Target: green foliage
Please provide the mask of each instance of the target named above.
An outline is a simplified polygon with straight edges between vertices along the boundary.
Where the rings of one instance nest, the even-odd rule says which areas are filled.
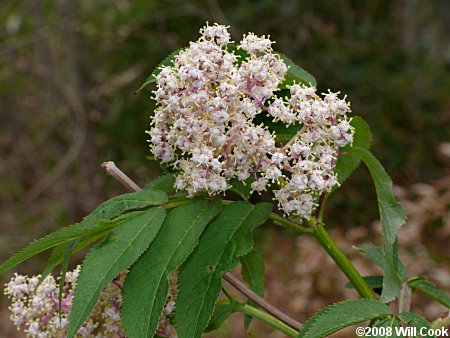
[[[91,222],[97,220],[109,220],[119,216],[120,215],[131,210],[142,209],[151,206],[160,205],[167,202],[167,197],[164,192],[152,190],[153,191],[144,191],[125,194],[114,197],[100,204],[92,213],[85,217],[83,221]]]
[[[399,328],[401,326],[401,322],[395,317],[391,317],[393,318],[388,318],[384,319],[377,323],[374,327],[381,328],[392,328],[392,334],[378,335],[374,335],[371,337],[382,338],[405,338],[402,336],[398,336],[395,328]]]
[[[235,310],[237,302],[233,301],[227,301],[219,300],[216,304],[212,315],[209,321],[208,325],[203,332],[209,332],[219,328],[229,317]]]
[[[263,257],[260,252],[255,250],[251,250],[248,254],[239,258],[242,265],[241,272],[244,279],[255,293],[262,297],[264,296],[264,275],[265,269]]]
[[[222,206],[220,200],[215,200],[211,202],[203,201],[195,201],[171,210],[164,222],[159,233],[147,250],[131,268],[124,285],[124,299],[122,309],[122,319],[127,337],[133,338],[152,337],[155,333],[167,294],[168,288],[168,275],[182,264],[196,246],[200,236],[206,226],[221,210]]]
[[[71,239],[68,243],[64,243],[53,248],[52,252],[49,258],[46,266],[39,279],[39,282],[36,287],[38,287],[47,276],[60,264],[64,261],[64,254],[66,249],[72,242],[77,243],[73,249],[71,253],[73,254],[87,247],[91,244],[99,240],[109,234],[112,230],[112,227],[105,230],[95,234],[83,237],[84,239],[80,241],[80,238]]]
[[[343,183],[352,173],[359,165],[361,160],[357,157],[348,154],[348,151],[354,147],[360,147],[366,149],[370,149],[371,144],[372,140],[372,135],[370,129],[368,125],[362,117],[358,116],[354,116],[350,123],[355,129],[354,139],[352,144],[345,147],[340,150],[341,155],[339,156],[337,161],[335,170],[337,174],[339,183]]]
[[[94,235],[105,230],[113,228],[117,223],[113,221],[102,221],[86,222],[82,222],[68,227],[63,228],[31,243],[26,247],[10,258],[0,266],[0,275],[4,273],[17,265],[42,252],[64,243],[73,239],[81,237],[88,234]]]
[[[292,124],[288,126],[284,123],[280,121],[274,122],[272,117],[263,113],[261,113],[255,117],[253,121],[256,125],[263,124],[267,127],[270,132],[275,133],[275,142],[286,142],[293,138],[302,127],[302,125],[298,124]]]
[[[363,277],[363,278],[369,287],[373,289],[382,289],[383,285],[383,276],[382,276],[376,275],[378,276],[367,276]],[[349,282],[345,285],[345,288],[354,289],[353,283]]]
[[[409,286],[413,289],[419,290],[435,300],[450,309],[450,297],[448,293],[444,291],[437,288],[435,284],[425,279],[419,279],[409,282]]]
[[[59,317],[61,321],[62,312],[61,309],[62,300],[64,289],[65,282],[70,260],[70,258],[73,253],[73,251],[76,246],[80,242],[80,238],[78,238],[67,243],[67,245],[64,251],[63,258],[63,262],[61,271],[60,276],[59,285],[58,290],[59,288],[58,301],[58,307]]]
[[[252,194],[252,190],[251,185],[254,181],[255,180],[253,176],[250,176],[248,179],[243,182],[235,178],[233,178],[230,182],[231,186],[230,190],[236,193],[246,200],[250,198]]]
[[[380,302],[366,299],[360,299],[358,300],[351,300],[333,304],[324,308],[319,311],[305,323],[298,336],[298,338],[319,338],[327,336],[341,329],[360,322],[381,318],[392,314],[390,307]]]
[[[280,85],[280,88],[286,88],[290,85],[297,83],[301,83],[307,85],[317,86],[317,82],[313,75],[312,75],[289,58],[285,55],[280,53],[279,54],[281,58],[288,67],[288,71],[285,77],[285,81]]]
[[[116,227],[108,237],[89,252],[84,261],[77,282],[77,286],[75,290],[72,309],[69,319],[68,334],[66,336],[72,338],[90,314],[95,305],[102,290],[109,282],[123,271],[131,266],[147,248],[156,236],[165,217],[165,210],[161,208],[151,208],[144,211],[138,211],[122,216]]]
[[[416,336],[412,336],[409,338],[416,338],[435,337],[426,334],[422,336],[423,335],[419,335],[420,329],[423,328],[430,329],[431,329],[430,323],[424,318],[421,316],[417,314],[409,312],[404,312],[400,314],[399,313],[399,318],[410,327],[415,327],[417,330],[418,335]]]
[[[265,269],[263,257],[261,253],[253,249],[246,255],[239,258],[241,265],[241,273],[244,279],[248,284],[251,290],[253,290],[257,294],[262,297],[264,297],[264,277]],[[247,330],[251,321],[251,317],[246,315],[244,325]],[[254,302],[250,301],[248,302],[253,306],[258,307]]]
[[[174,175],[170,174],[165,174],[145,185],[144,188],[145,191],[152,191],[156,190],[158,191],[162,191],[168,194],[175,192],[174,183],[175,185],[175,179]]]
[[[191,256],[182,267],[179,276],[179,290],[175,315],[175,320],[180,338],[189,338],[200,337],[212,314],[216,300],[219,294],[221,286],[221,275],[237,266],[238,257],[245,255],[250,251],[253,245],[252,232],[253,228],[265,222],[272,209],[271,203],[261,203],[254,205],[244,202],[233,202],[225,207],[221,213],[207,228],[203,234],[198,245]]]
[[[17,265],[42,252],[65,243],[73,239],[81,237],[94,236],[115,226],[115,222],[109,221],[128,211],[144,208],[153,205],[161,204],[167,202],[167,197],[164,193],[156,191],[147,191],[127,194],[115,197],[106,201],[99,206],[88,216],[84,218],[81,222],[71,226],[65,227],[31,243],[5,262],[0,267],[0,275]]]
[[[383,252],[383,247],[357,247],[357,250],[364,253],[369,259],[377,265],[382,268],[385,266],[385,258]],[[393,249],[394,257],[394,263],[399,273],[402,280],[404,280],[409,277],[409,276],[404,265],[401,261],[398,255],[397,245],[394,245],[394,251]]]
[[[365,163],[371,174],[376,189],[380,215],[382,228],[383,249],[385,259],[384,270],[383,291],[381,296],[382,302],[388,302],[397,297],[400,292],[401,286],[399,273],[395,261],[395,250],[394,245],[396,241],[396,237],[401,225],[405,224],[406,218],[406,214],[401,204],[395,198],[392,189],[392,181],[378,160],[366,149],[358,147],[354,147],[348,152],[359,158]]]

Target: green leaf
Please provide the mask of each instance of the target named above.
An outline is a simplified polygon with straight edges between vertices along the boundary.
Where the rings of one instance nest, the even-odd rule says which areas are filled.
[[[160,205],[167,202],[167,195],[161,191],[141,191],[120,195],[112,198],[104,202],[95,209],[92,213],[85,217],[83,221],[88,221],[112,219],[128,211],[146,208],[150,206]]]
[[[370,172],[374,182],[376,190],[379,207],[382,229],[383,248],[385,260],[383,287],[381,298],[382,302],[389,302],[400,294],[401,287],[401,281],[395,261],[395,253],[394,245],[396,241],[396,237],[401,225],[406,222],[406,214],[401,204],[395,198],[392,189],[392,181],[378,160],[366,149],[358,147],[354,147],[349,150],[349,154],[356,156],[362,160],[366,165]]]
[[[212,314],[216,300],[221,288],[221,276],[226,272],[236,267],[238,262],[237,258],[248,253],[253,245],[252,232],[253,228],[265,222],[271,212],[272,204],[268,203],[259,203],[254,206],[245,202],[234,202],[226,206],[223,210],[207,228],[200,239],[199,244],[185,264],[181,267],[179,278],[179,290],[175,312],[175,320],[178,332],[180,338],[189,338],[200,337]]]
[[[435,336],[424,334],[426,335],[420,335],[420,331],[422,327],[427,329],[422,331],[427,331],[432,328],[431,327],[430,323],[424,318],[421,316],[417,314],[409,312],[404,312],[400,314],[399,313],[399,317],[404,323],[408,324],[408,326],[417,328],[416,329],[417,335],[415,336],[410,336],[410,338],[434,337]]]
[[[382,268],[385,266],[385,259],[382,247],[356,247],[357,250],[364,253],[369,259],[377,265]],[[399,273],[402,280],[409,278],[409,276],[404,265],[401,261],[398,255],[397,245],[394,245],[394,263]]]
[[[74,294],[72,310],[70,316],[67,337],[72,338],[90,314],[95,305],[102,290],[111,280],[134,263],[147,248],[153,240],[158,232],[166,214],[165,210],[161,208],[152,208],[147,210],[130,213],[122,216],[117,226],[107,238],[91,250],[87,255],[83,263]]]
[[[240,257],[240,261],[242,265],[241,272],[244,279],[249,285],[252,290],[257,294],[262,297],[264,297],[264,276],[265,270],[263,257],[260,252],[255,250],[251,250],[247,255]]]
[[[336,303],[324,308],[319,311],[305,323],[298,336],[298,338],[319,338],[327,336],[339,330],[354,324],[387,316],[392,314],[390,307],[380,302],[366,299],[358,299]]]
[[[250,289],[260,296],[264,298],[264,277],[265,269],[263,257],[260,252],[253,250],[246,255],[239,258],[242,266],[241,269],[241,273],[244,279],[249,285]],[[252,317],[246,315],[244,325],[245,329],[247,330],[250,324]],[[249,300],[249,304],[258,307],[254,302],[250,301]]]
[[[123,323],[127,337],[134,338],[153,337],[156,330],[168,291],[168,274],[178,268],[195,248],[201,234],[206,226],[222,209],[222,204],[218,199],[211,202],[205,201],[195,201],[171,210],[164,222],[159,233],[147,250],[131,268],[124,285],[124,300],[122,308]]]
[[[243,182],[243,181],[236,179],[238,178],[233,178],[230,182],[232,187],[228,190],[235,192],[239,195],[245,200],[249,199],[252,193],[252,190],[251,185],[254,181],[255,180],[253,176],[250,176],[250,177]]]
[[[63,262],[64,258],[64,253],[67,247],[68,243],[64,243],[55,247],[54,247],[44,270],[40,275],[38,284],[36,285],[36,289],[42,282],[57,266]],[[71,253],[74,254],[90,245],[91,244],[99,240],[109,234],[113,230],[110,228],[98,233],[96,233],[93,235],[87,236],[76,245]],[[76,238],[68,242],[71,243],[71,241],[78,242],[80,238]]]
[[[389,176],[380,163],[368,150],[360,147],[353,147],[350,151],[351,154],[358,157],[365,163],[371,174],[375,185],[379,206],[380,216],[382,224],[382,229],[383,239],[388,246],[393,246],[398,232],[400,228],[406,221],[406,214],[401,204],[395,199],[392,188],[393,186],[392,181]]]
[[[381,330],[377,331],[380,333],[385,333],[383,334],[374,334],[370,337],[383,338],[404,338],[404,336],[402,335],[397,335],[396,329],[397,331],[401,324],[400,321],[395,317],[391,317],[393,318],[388,318],[384,319],[377,323],[374,327],[381,328],[392,328],[392,330],[390,333],[386,331],[384,332]]]
[[[294,80],[297,83],[302,83],[308,85],[316,86],[317,84],[316,78],[304,69],[299,66],[293,61],[284,54],[279,53],[281,58],[288,67],[288,71],[285,77],[285,81],[280,85],[280,88],[287,88],[287,86],[294,84]]]
[[[144,190],[157,190],[162,191],[168,194],[171,193],[175,192],[174,183],[175,185],[175,179],[174,175],[170,174],[165,174],[154,180],[144,186]]]
[[[288,126],[284,123],[280,121],[274,122],[273,117],[264,115],[264,113],[260,113],[262,114],[257,115],[253,121],[256,125],[260,124],[264,124],[271,133],[275,133],[275,142],[284,142],[288,141],[293,138],[302,127],[302,125],[298,124],[292,124]]]
[[[366,276],[362,278],[366,281],[366,282],[370,288],[375,289],[381,289],[383,286],[383,276],[377,276],[379,275],[375,276]],[[346,282],[345,288],[352,289],[354,289],[353,283],[349,282],[347,284]]]
[[[66,247],[64,251],[63,259],[63,263],[61,271],[59,283],[58,306],[58,313],[60,321],[62,317],[62,312],[61,307],[64,288],[67,273],[70,260],[71,255],[72,257],[73,251],[76,246],[80,242],[80,238],[78,238],[67,243]]]
[[[115,222],[105,221],[103,220],[110,220],[118,216],[127,211],[144,208],[153,205],[158,205],[167,202],[167,197],[163,192],[153,191],[148,192],[140,192],[127,194],[115,197],[103,203],[99,206],[79,223],[63,228],[51,233],[40,239],[32,242],[0,266],[0,276],[17,265],[42,252],[67,242],[72,239],[89,235],[94,235],[105,230],[115,227]]]
[[[0,267],[0,275],[17,265],[30,258],[44,251],[86,234],[94,234],[113,227],[117,224],[111,221],[106,222],[102,221],[96,221],[92,222],[83,222],[67,227],[63,228],[40,239],[32,242],[26,247],[5,262]]]
[[[147,78],[143,84],[137,89],[135,93],[139,93],[141,91],[147,86],[152,83],[156,82],[156,78],[159,73],[160,73],[162,68],[164,67],[173,65],[173,62],[180,52],[184,50],[186,48],[181,48],[176,50],[170,54],[159,63]]]
[[[362,117],[358,116],[354,116],[350,123],[355,129],[355,131],[352,145],[346,146],[340,150],[341,155],[339,156],[337,161],[335,170],[337,174],[339,183],[343,183],[352,173],[359,165],[361,160],[357,157],[346,154],[348,151],[354,147],[360,147],[366,149],[370,149],[372,139],[372,135],[370,129],[368,125]]]
[[[409,282],[409,286],[413,289],[419,290],[432,298],[439,303],[450,309],[450,297],[448,293],[444,291],[437,288],[435,284],[428,280],[424,279],[419,279]]]
[[[220,300],[216,303],[213,314],[210,319],[208,325],[204,331],[205,332],[209,332],[218,329],[229,317],[235,310],[236,302],[234,301],[228,301]]]
[[[383,248],[379,247],[356,247],[357,250],[364,253],[371,261],[377,265],[382,268],[384,267],[384,261]]]

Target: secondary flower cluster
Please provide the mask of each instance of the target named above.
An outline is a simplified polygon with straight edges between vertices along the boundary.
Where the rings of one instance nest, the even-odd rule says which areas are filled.
[[[4,293],[11,299],[11,319],[17,328],[24,331],[27,337],[40,338],[51,338],[65,336],[67,328],[69,315],[72,307],[72,302],[77,279],[80,271],[80,266],[66,274],[61,303],[61,319],[59,315],[59,282],[52,276],[47,276],[37,288],[40,276],[34,276],[30,277],[17,274],[5,286]],[[125,273],[123,273],[106,286],[102,292],[96,306],[88,319],[78,331],[76,337],[104,338],[115,337],[125,337],[121,321],[120,309],[122,302],[122,292]],[[157,333],[160,337],[173,337],[174,329],[166,318],[174,311],[174,295],[176,291],[176,282],[171,281],[171,291],[166,302]]]
[[[202,28],[200,39],[178,54],[171,66],[163,67],[157,77],[157,90],[153,92],[158,105],[149,131],[151,148],[154,155],[180,171],[176,180],[176,189],[187,190],[190,196],[204,191],[214,194],[226,191],[230,186],[230,180],[234,178],[251,183],[252,190],[262,192],[271,184],[276,184],[275,196],[284,212],[306,217],[312,212],[316,198],[323,192],[331,190],[338,182],[333,172],[339,148],[352,142],[353,130],[346,115],[350,110],[347,102],[331,92],[319,98],[314,87],[295,84],[290,87],[290,96],[283,98],[276,95],[280,84],[284,81],[288,68],[279,55],[272,50],[273,42],[265,37],[259,37],[251,33],[245,36],[237,46],[232,45],[226,27],[217,25]],[[255,124],[254,119],[258,114],[266,114],[272,121],[297,126],[300,132],[286,145],[276,145],[275,135],[267,126]]]
[[[39,276],[30,277],[16,274],[10,282],[6,284],[5,293],[11,300],[11,319],[18,329],[24,331],[28,337],[47,338],[65,336],[75,288],[80,269],[78,266],[75,270],[66,274],[61,303],[61,319],[59,315],[59,282],[52,276],[47,276],[37,288]],[[125,337],[120,321],[120,308],[122,299],[121,290],[124,277],[120,277],[112,282],[104,289],[96,306],[91,315],[77,333],[76,337]]]

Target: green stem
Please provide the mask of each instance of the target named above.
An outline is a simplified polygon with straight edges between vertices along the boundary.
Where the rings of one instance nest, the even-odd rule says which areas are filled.
[[[272,212],[269,216],[269,220],[270,218],[276,224],[285,226],[301,234],[313,234],[314,232],[313,230],[302,226],[283,217],[276,214]]]
[[[241,303],[236,306],[236,310],[250,316],[258,319],[266,323],[276,329],[284,333],[288,336],[294,338],[298,336],[299,332],[287,325],[271,315],[263,311],[248,304],[241,304]]]
[[[346,256],[329,235],[321,223],[317,223],[315,226],[315,231],[314,236],[319,242],[322,247],[326,250],[329,255],[335,262],[344,274],[346,275],[361,297],[370,299],[377,300],[377,297],[350,261]]]
[[[317,218],[319,223],[322,223],[323,219],[324,212],[325,210],[325,206],[328,199],[329,195],[328,193],[324,193],[324,194],[321,198],[321,200],[318,212],[318,216]]]

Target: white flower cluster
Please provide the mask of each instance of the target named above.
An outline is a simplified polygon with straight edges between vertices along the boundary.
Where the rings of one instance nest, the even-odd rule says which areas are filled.
[[[51,338],[65,336],[68,324],[68,319],[72,306],[72,302],[77,279],[80,271],[80,266],[73,271],[67,272],[62,296],[61,309],[61,321],[59,315],[59,282],[52,276],[47,276],[36,289],[40,276],[27,277],[16,273],[9,283],[5,285],[4,293],[10,298],[12,304],[9,308],[11,312],[11,319],[17,328],[24,331],[27,337],[40,338]],[[78,338],[98,338],[125,337],[121,321],[120,309],[122,302],[122,292],[125,273],[122,273],[104,288],[95,307],[90,316],[76,334]],[[175,337],[167,334],[172,332],[173,328],[166,318],[174,310],[174,296],[169,294],[157,332],[162,337]]]
[[[16,274],[6,286],[4,291],[11,301],[11,319],[17,328],[24,331],[27,337],[44,338],[49,338],[65,336],[67,328],[69,315],[71,310],[74,291],[80,268],[79,266],[75,270],[67,273],[63,290],[61,306],[61,319],[60,321],[58,308],[59,304],[59,282],[52,276],[47,276],[36,289],[40,276],[30,277]],[[76,337],[90,337],[103,338],[115,336],[125,338],[120,321],[121,291],[124,276],[120,277],[112,282],[104,289],[96,306],[91,315],[78,332]]]
[[[225,26],[217,25],[202,28],[200,39],[178,54],[171,66],[163,67],[157,77],[157,90],[153,92],[158,105],[149,131],[151,148],[154,155],[180,171],[176,180],[176,189],[186,190],[191,196],[203,191],[214,194],[226,191],[230,186],[230,179],[236,178],[242,181],[252,178],[251,189],[260,192],[266,190],[270,182],[278,186],[275,196],[285,213],[307,217],[312,211],[317,197],[337,184],[337,179],[333,171],[339,148],[352,142],[353,130],[346,115],[350,110],[347,101],[330,92],[322,98],[317,95],[316,88],[295,84],[290,87],[290,96],[285,98],[276,97],[277,91],[288,70],[282,59],[272,49],[273,42],[265,37],[259,37],[251,33],[245,36],[238,45],[239,55],[230,43],[230,36]],[[275,136],[266,126],[254,124],[254,118],[262,112],[274,121],[280,121],[287,125],[295,125],[302,128],[294,139],[284,146],[276,144]]]

